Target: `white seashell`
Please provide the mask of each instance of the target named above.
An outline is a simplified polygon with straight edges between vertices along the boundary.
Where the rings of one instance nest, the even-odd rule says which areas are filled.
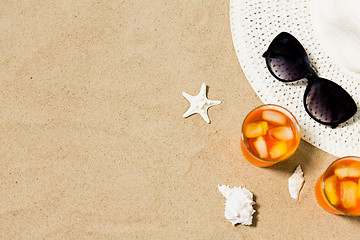
[[[298,200],[299,194],[304,182],[303,172],[300,165],[298,165],[296,169],[289,179],[288,180],[288,185],[290,194],[292,198]]]
[[[226,185],[221,185],[223,186],[218,185],[219,190],[227,200],[225,204],[225,216],[234,226],[237,224],[252,225],[253,214],[255,211],[252,205],[257,204],[253,200],[253,193],[245,188],[241,187],[237,187],[231,188]]]

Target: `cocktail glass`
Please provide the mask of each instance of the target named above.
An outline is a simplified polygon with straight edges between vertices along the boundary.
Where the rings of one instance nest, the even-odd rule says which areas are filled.
[[[340,158],[334,161],[319,178],[315,186],[315,194],[317,202],[324,210],[330,213],[338,215],[360,216],[360,157],[351,156]]]
[[[296,119],[291,112],[280,106],[272,104],[268,104],[257,107],[250,112],[243,121],[241,135],[241,142],[240,144],[242,153],[246,160],[256,166],[263,167],[268,167],[287,159],[296,151],[301,139],[300,127]]]

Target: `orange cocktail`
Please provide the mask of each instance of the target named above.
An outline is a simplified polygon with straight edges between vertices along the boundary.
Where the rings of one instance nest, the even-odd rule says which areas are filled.
[[[321,176],[318,180],[315,186],[315,194],[318,204],[325,210],[330,213],[342,215],[360,216],[360,157],[344,157],[333,162]]]
[[[263,105],[250,112],[245,119],[242,126],[241,141],[241,151],[245,158],[251,163],[257,166],[263,167],[267,167],[284,160],[290,157],[294,153],[298,146],[300,141],[300,128],[298,123],[294,116],[289,111],[282,107],[270,104],[268,105]]]

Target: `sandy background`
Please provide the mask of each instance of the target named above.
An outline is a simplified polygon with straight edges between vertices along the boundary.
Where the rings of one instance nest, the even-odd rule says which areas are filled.
[[[334,157],[302,141],[296,154],[287,161],[266,169],[254,167],[243,159],[239,146],[240,125],[247,112],[261,103],[244,76],[233,48],[229,24],[228,0],[194,1],[68,1],[10,1],[0,0],[0,7],[0,190],[0,239],[321,239],[359,239],[360,219],[336,216],[324,212],[315,201],[313,189],[316,180]],[[233,226],[224,217],[224,198],[217,189],[218,184],[247,187],[256,195],[256,213],[253,226]],[[213,100],[221,100],[222,104],[209,109],[211,124],[206,124],[199,115],[182,118],[189,105],[181,92],[197,95],[203,82],[209,86],[208,97]],[[287,180],[299,162],[304,169],[306,182],[298,201],[291,199],[287,187]]]

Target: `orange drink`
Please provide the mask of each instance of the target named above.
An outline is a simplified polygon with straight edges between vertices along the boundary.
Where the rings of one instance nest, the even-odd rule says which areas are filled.
[[[360,216],[360,157],[344,157],[333,162],[321,176],[318,180],[315,186],[315,194],[318,204],[326,211],[333,214],[343,215]]]
[[[300,141],[300,128],[298,123],[294,116],[285,108],[275,105],[270,104],[268,105],[263,105],[254,109],[248,114],[243,123],[241,135],[241,150],[244,157],[251,163],[257,166],[263,167],[267,167],[284,160],[290,157],[294,153],[298,146]]]

